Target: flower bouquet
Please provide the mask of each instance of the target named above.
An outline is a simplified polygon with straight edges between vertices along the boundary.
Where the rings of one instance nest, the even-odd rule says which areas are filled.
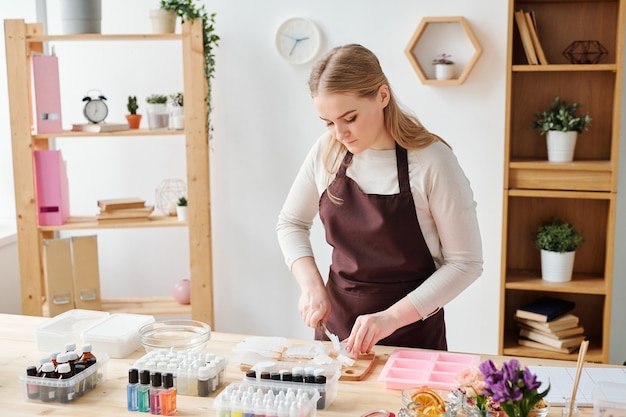
[[[534,414],[539,415],[536,409],[540,408],[547,412],[548,406],[543,399],[549,393],[550,385],[542,392],[537,391],[541,385],[536,376],[526,367],[522,369],[518,360],[513,359],[502,364],[502,368],[500,371],[491,360],[487,360],[479,365],[479,369],[483,377],[485,385],[483,389],[484,394],[499,405],[506,415],[510,417],[528,417]]]

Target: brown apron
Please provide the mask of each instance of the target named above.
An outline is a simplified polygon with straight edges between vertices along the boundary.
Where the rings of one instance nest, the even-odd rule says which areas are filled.
[[[345,175],[353,156],[349,151],[345,156],[334,180],[329,187],[332,194],[342,199],[342,204],[332,203],[325,190],[320,199],[320,217],[325,227],[327,241],[333,247],[329,278],[326,286],[332,307],[326,326],[342,340],[349,336],[357,316],[385,310],[416,288],[436,270],[435,265],[420,228],[410,187],[406,149],[396,145],[397,168],[400,192],[394,195],[363,194],[356,182]],[[443,308],[425,320],[402,327],[378,343],[384,345],[438,349],[447,349]],[[328,340],[320,329],[316,329],[315,338],[319,340]]]

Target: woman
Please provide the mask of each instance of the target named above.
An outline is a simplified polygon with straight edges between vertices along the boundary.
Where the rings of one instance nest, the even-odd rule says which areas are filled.
[[[294,182],[279,216],[277,228],[279,242],[287,263],[300,286],[299,311],[306,325],[316,328],[316,339],[325,339],[320,322],[346,342],[346,349],[354,356],[369,352],[375,344],[447,350],[443,306],[469,286],[482,273],[482,249],[472,189],[450,148],[442,139],[426,130],[415,117],[400,108],[375,55],[363,46],[353,44],[334,48],[314,66],[309,81],[309,86],[317,111],[329,130],[318,139],[307,156]],[[330,271],[326,286],[315,262],[309,238],[311,224],[318,211],[324,227],[328,243],[333,247]]]

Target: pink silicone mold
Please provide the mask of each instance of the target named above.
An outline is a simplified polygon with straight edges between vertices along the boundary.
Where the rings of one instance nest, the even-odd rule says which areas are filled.
[[[452,353],[444,351],[425,351],[406,349],[396,349],[389,357],[378,379],[385,384],[385,388],[402,390],[411,386],[422,385],[437,389],[448,389],[458,386],[454,376],[470,367],[477,366],[481,356],[468,354]]]

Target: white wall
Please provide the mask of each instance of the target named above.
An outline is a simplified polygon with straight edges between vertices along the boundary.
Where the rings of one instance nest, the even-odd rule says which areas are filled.
[[[338,44],[359,42],[376,52],[398,98],[418,115],[426,127],[445,138],[453,147],[474,188],[484,243],[485,271],[482,277],[446,309],[450,350],[496,353],[500,258],[507,4],[498,0],[424,2],[363,0],[301,2],[290,0],[205,2],[208,10],[217,12],[216,32],[223,38],[217,52],[217,70],[214,85],[211,166],[216,330],[269,335],[308,337],[313,333],[303,325],[297,311],[298,289],[283,261],[275,236],[276,218],[292,180],[311,144],[325,128],[313,108],[306,83],[310,65],[292,66],[281,60],[273,46],[274,31],[285,18],[298,15],[313,19],[324,32],[324,52]],[[81,96],[90,88],[100,88],[108,98],[112,121],[123,119],[126,96],[132,94],[142,98],[154,92],[170,93],[182,89],[179,53],[168,45],[124,44],[81,44],[77,42],[56,48],[61,63],[64,124],[81,121]],[[68,162],[72,212],[95,213],[97,198],[128,194],[153,199],[155,187],[165,178],[183,178],[185,170],[181,138],[119,140],[109,139],[58,141]],[[167,295],[176,281],[188,274],[185,230],[98,231],[103,297]],[[485,51],[465,83],[460,86],[422,86],[403,51],[420,21],[424,16],[460,16],[467,19]],[[158,4],[158,0],[103,0],[103,32],[149,32],[148,10]],[[329,252],[318,226],[312,235],[322,271],[327,269]],[[49,1],[50,33],[59,33],[57,2]],[[2,144],[7,150],[8,126],[2,122]],[[124,14],[113,13],[120,6]]]

